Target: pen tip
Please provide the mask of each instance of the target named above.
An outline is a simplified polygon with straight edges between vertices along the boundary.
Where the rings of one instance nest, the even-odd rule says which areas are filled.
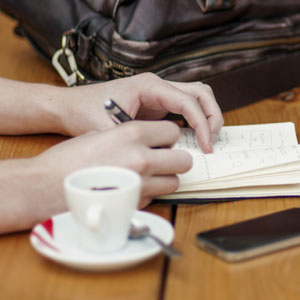
[[[106,109],[112,109],[113,107],[113,103],[111,99],[107,99],[104,103],[104,105]]]

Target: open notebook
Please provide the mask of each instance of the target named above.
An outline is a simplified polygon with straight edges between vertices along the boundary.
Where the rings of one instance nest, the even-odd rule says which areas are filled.
[[[256,197],[293,196],[300,195],[300,147],[298,143],[294,124],[290,122],[280,123],[236,126],[224,126],[221,130],[214,145],[214,154],[204,154],[198,146],[193,129],[183,127],[181,136],[174,148],[183,149],[190,152],[193,156],[193,168],[188,172],[180,176],[180,188],[173,194],[159,197],[160,200],[175,200],[184,199],[188,200],[207,199],[241,198]]]

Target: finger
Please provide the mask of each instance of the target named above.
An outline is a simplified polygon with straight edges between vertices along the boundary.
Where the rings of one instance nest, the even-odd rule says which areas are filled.
[[[177,83],[173,83],[178,87],[182,89],[191,94],[196,95],[198,94],[198,100],[207,119],[209,123],[213,138],[214,136],[215,138],[224,124],[224,120],[219,106],[214,96],[213,91],[209,85],[204,84],[200,82],[187,84]],[[201,88],[201,93],[200,91]]]
[[[186,172],[191,169],[193,162],[192,156],[187,152],[183,150],[165,149],[150,149],[146,154],[144,159],[148,162],[147,165],[148,169],[146,171],[147,174],[152,175],[170,175],[181,174]]]
[[[136,140],[150,147],[170,147],[175,144],[178,139],[180,135],[180,130],[178,126],[174,123],[169,121],[132,121],[121,124],[118,129],[123,125],[123,130],[122,134],[128,138],[126,139]]]
[[[154,81],[150,82],[152,89],[144,89],[145,93],[141,95],[140,99],[141,99],[143,105],[151,109],[159,109],[166,110],[173,113],[183,115],[191,127],[195,129],[199,145],[205,153],[212,152],[211,133],[210,126],[208,121],[197,98],[195,96],[185,92],[166,81],[160,80],[156,80],[155,89],[153,89]],[[209,98],[205,98],[205,101],[209,101],[214,98],[210,95]],[[152,101],[154,99],[157,101]]]
[[[177,176],[175,175],[167,175],[163,176],[153,176],[146,179],[144,179],[144,184],[142,190],[142,198],[147,198],[145,199],[153,198],[158,196],[165,195],[173,193],[178,189],[179,185],[179,180]]]
[[[187,83],[173,82],[169,81],[169,83],[182,90],[190,94],[196,96],[200,104],[204,114],[207,118],[212,135],[214,138],[218,134],[221,128],[224,124],[224,120],[219,106],[215,98],[213,91],[209,85],[204,84],[200,82]]]
[[[144,208],[151,203],[152,199],[152,198],[148,196],[149,197],[144,197],[142,196],[140,200],[138,205],[138,209],[142,209]]]

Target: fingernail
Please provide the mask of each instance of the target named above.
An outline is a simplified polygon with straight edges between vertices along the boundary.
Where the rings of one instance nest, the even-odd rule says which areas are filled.
[[[211,142],[210,141],[205,144],[205,150],[203,147],[203,152],[206,154],[213,153],[213,146]]]

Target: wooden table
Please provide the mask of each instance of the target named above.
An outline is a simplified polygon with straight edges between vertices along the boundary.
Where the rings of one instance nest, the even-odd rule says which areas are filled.
[[[195,234],[200,231],[300,205],[300,198],[276,198],[244,200],[236,202],[200,205],[178,205],[175,209],[166,205],[151,205],[147,210],[171,220],[173,212],[176,233],[174,245],[184,253],[181,259],[171,261],[160,255],[136,267],[121,271],[106,273],[84,273],[65,268],[39,256],[30,246],[27,232],[4,235],[0,237],[0,300],[17,299],[30,300],[53,299],[57,300],[98,299],[133,299],[144,300],[164,299],[169,300],[212,299],[217,300],[260,299],[265,300],[300,299],[300,248],[294,248],[238,264],[228,264],[198,249],[195,245]],[[26,41],[16,37],[11,33],[15,22],[0,14],[0,76],[30,82],[41,82],[58,85],[63,85],[62,81],[49,64],[38,56]],[[224,114],[226,125],[230,125],[286,121],[293,121],[296,125],[297,133],[300,134],[300,89],[294,89],[294,99],[289,102],[280,101],[279,97],[268,99],[244,108],[229,112]],[[53,145],[66,139],[58,135],[36,135],[32,136],[0,136],[0,159],[34,156]]]

